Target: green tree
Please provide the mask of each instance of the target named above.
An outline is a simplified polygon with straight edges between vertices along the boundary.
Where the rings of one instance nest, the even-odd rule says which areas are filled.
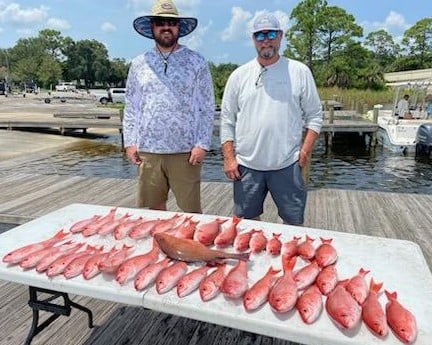
[[[108,52],[105,46],[101,43],[95,40],[81,40],[83,41],[74,42],[68,41],[65,45],[64,53],[66,58],[66,60],[64,64],[67,76],[72,80],[83,80],[86,88],[92,88],[96,83],[104,84],[108,81],[110,73],[110,62],[108,58]]]
[[[323,0],[302,0],[291,12],[290,18],[294,23],[290,29],[286,32],[287,42],[287,49],[283,54],[286,56],[292,56],[306,63],[312,71],[314,58],[319,55],[319,45],[320,39],[318,33],[325,19],[323,15],[323,11],[327,6],[327,1]]]
[[[62,79],[62,69],[61,64],[53,57],[48,55],[43,58],[41,63],[38,69],[37,76],[38,81],[46,88],[51,89],[51,87],[56,85],[58,81]]]
[[[398,45],[394,41],[392,36],[388,32],[383,29],[371,32],[367,36],[363,45],[372,51],[374,61],[380,65],[386,73],[391,70],[396,59],[400,49]]]
[[[57,60],[60,61],[65,58],[62,52],[65,39],[61,34],[61,32],[55,30],[49,29],[45,29],[40,31],[39,30],[38,38],[41,42],[44,48],[45,52]]]
[[[424,18],[415,23],[412,27],[406,30],[401,43],[407,54],[413,58],[412,64],[416,69],[420,69],[432,67],[432,18]]]
[[[36,38],[28,38],[24,39],[19,39],[14,47],[10,49],[9,53],[11,70],[18,80],[22,82],[27,81],[33,81],[37,82],[38,70],[44,57],[46,54],[40,40]]]
[[[326,19],[323,20],[318,29],[320,40],[324,53],[323,59],[329,63],[331,59],[333,52],[343,50],[347,44],[347,43],[351,41],[353,37],[362,37],[363,31],[361,27],[355,23],[355,17],[347,13],[344,9],[333,6],[326,6],[321,9],[321,16]]]
[[[121,87],[125,85],[126,80],[129,67],[129,64],[127,64],[125,59],[120,59],[116,58],[110,61],[110,68],[108,82],[109,84]]]
[[[212,63],[209,63],[210,70],[212,77],[214,89],[215,99],[216,104],[220,104],[222,99],[225,85],[230,75],[238,66],[238,65],[230,63],[228,64],[224,64],[216,65]]]

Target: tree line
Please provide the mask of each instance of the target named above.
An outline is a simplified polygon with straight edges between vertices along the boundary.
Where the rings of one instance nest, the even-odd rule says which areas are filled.
[[[363,29],[356,21],[354,16],[337,6],[329,6],[326,0],[302,0],[292,11],[289,17],[292,24],[285,34],[285,44],[282,55],[305,62],[313,72],[318,86],[380,90],[385,88],[384,73],[399,71],[432,68],[432,18],[422,18],[405,31],[399,44],[387,31],[382,29],[371,32],[364,38]],[[10,82],[18,83],[31,80],[46,88],[57,84],[59,80],[78,81],[80,87],[91,88],[98,86],[124,86],[129,66],[125,59],[120,58],[110,59],[106,47],[96,40],[87,40],[75,41],[69,37],[63,37],[60,31],[45,29],[39,32],[38,36],[18,40],[14,47],[7,49],[0,49],[0,80],[8,78]],[[216,65],[210,61],[210,68],[214,83],[216,102],[220,101],[226,81],[229,75],[238,65],[230,63]]]

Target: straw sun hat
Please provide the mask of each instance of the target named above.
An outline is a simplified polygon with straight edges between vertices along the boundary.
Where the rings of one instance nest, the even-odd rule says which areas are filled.
[[[153,39],[153,33],[151,27],[151,20],[155,18],[173,18],[179,20],[179,37],[185,36],[191,33],[197,26],[198,22],[196,18],[188,17],[183,17],[179,16],[178,11],[175,5],[172,0],[157,0],[153,6],[150,15],[147,15],[139,17],[134,20],[133,25],[134,29],[140,34],[147,38]]]

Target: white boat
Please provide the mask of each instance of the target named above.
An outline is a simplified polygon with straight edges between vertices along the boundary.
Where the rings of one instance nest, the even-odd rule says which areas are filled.
[[[398,117],[390,115],[380,115],[379,113],[378,120],[377,142],[385,148],[393,152],[401,152],[405,154],[411,153],[415,153],[416,148],[416,138],[418,129],[422,124],[427,123],[432,124],[432,119],[421,118],[415,119],[399,119]]]
[[[399,152],[407,154],[416,152],[416,138],[419,127],[423,124],[427,123],[432,124],[432,118],[428,118],[426,110],[425,97],[427,90],[431,83],[409,84],[399,86],[396,90],[393,109],[389,110],[383,110],[380,105],[375,106],[378,110],[378,115],[377,122],[379,127],[377,133],[377,142],[385,148],[393,152]],[[404,114],[399,114],[397,107],[400,97],[401,91],[405,91],[404,94],[409,93],[411,98],[409,111]],[[373,111],[369,111],[366,117],[372,119],[373,115]]]

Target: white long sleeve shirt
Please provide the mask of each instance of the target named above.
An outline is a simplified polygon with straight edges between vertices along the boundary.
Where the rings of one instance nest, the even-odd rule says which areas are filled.
[[[207,62],[201,55],[183,46],[181,46],[166,58],[167,68],[165,74],[165,64],[160,52],[154,49],[133,59],[129,70],[126,88],[123,122],[124,143],[126,147],[136,145],[141,152],[158,153],[183,153],[190,152],[193,147],[197,146],[206,150],[210,149],[215,109],[212,79]]]
[[[221,110],[221,143],[228,141],[234,142],[237,161],[241,164],[252,169],[268,171],[282,169],[294,163],[298,158],[304,127],[319,133],[322,125],[323,117],[321,104],[313,77],[308,67],[297,61],[282,57],[275,63],[264,68],[255,59],[236,69],[230,76],[225,87]]]

